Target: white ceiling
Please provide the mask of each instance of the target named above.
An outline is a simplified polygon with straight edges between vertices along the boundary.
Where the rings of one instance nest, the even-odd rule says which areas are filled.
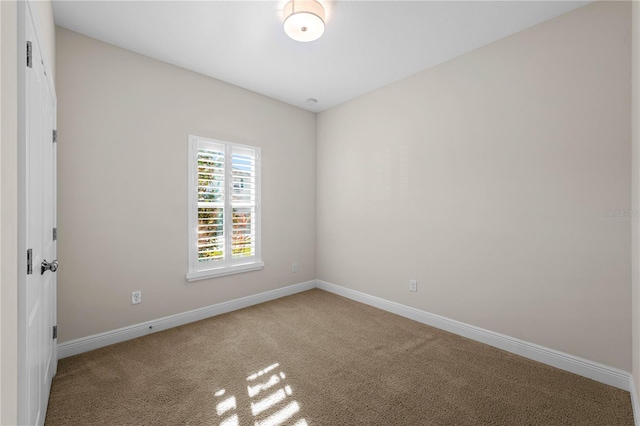
[[[321,39],[308,43],[292,41],[283,32],[282,8],[287,1],[75,1],[53,0],[55,24],[77,32],[250,90],[314,112],[321,111],[522,30],[586,4],[591,1],[322,1],[327,11],[326,31]],[[318,99],[317,105],[307,103],[308,98]]]

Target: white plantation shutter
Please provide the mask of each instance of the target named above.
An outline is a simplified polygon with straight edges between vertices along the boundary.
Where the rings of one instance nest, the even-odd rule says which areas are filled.
[[[256,190],[256,153],[254,149],[234,146],[232,150],[231,184],[232,188],[231,202],[232,216],[232,258],[241,260],[256,256],[256,201],[257,197]]]
[[[197,154],[197,162],[198,226],[197,249],[199,262],[218,261],[225,259],[225,235],[224,228],[225,222],[224,218],[225,206],[225,154],[223,145],[207,142],[199,142]]]
[[[192,280],[262,268],[263,264],[260,258],[260,157],[258,148],[190,136],[190,195],[190,206],[189,271],[186,278]]]

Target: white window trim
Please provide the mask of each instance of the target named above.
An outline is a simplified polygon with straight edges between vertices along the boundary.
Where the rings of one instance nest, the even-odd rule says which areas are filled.
[[[222,267],[200,271],[187,273],[187,281],[196,281],[216,277],[224,276],[239,273],[260,270],[264,267],[264,262],[260,261],[251,263],[231,266],[227,267]]]
[[[188,177],[188,201],[189,205],[188,212],[188,265],[186,277],[187,281],[194,281],[240,273],[259,270],[265,267],[261,257],[261,167],[260,148],[256,147],[201,137],[189,134]],[[197,176],[198,141],[208,142],[223,145],[225,150],[225,172],[226,176],[225,183],[231,182],[231,167],[226,167],[227,161],[231,164],[231,147],[237,147],[250,149],[255,151],[256,159],[256,236],[255,256],[250,259],[239,259],[234,261],[230,259],[223,265],[207,269],[199,268],[197,243],[198,215]],[[231,224],[229,220],[225,220],[225,242],[230,242]],[[225,212],[231,212],[229,191],[225,190]],[[229,243],[225,250],[231,251]]]

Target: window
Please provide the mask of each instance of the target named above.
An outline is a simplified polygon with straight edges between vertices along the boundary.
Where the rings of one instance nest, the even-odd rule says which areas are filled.
[[[258,148],[194,136],[189,136],[189,270],[186,277],[189,281],[260,269],[264,266],[260,253],[260,149]]]

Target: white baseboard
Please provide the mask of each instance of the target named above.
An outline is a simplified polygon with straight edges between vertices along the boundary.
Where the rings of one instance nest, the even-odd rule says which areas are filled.
[[[634,376],[630,376],[630,395],[632,403],[633,413],[635,426],[640,426],[640,408],[638,398],[637,390],[635,384]]]
[[[150,321],[62,343],[57,346],[59,359],[86,352],[95,349],[200,320],[312,289],[316,287],[383,310],[496,347],[521,356],[628,391],[631,395],[636,425],[640,426],[640,411],[633,377],[628,372],[498,333],[370,295],[320,280],[313,280],[286,287],[261,293]]]
[[[508,336],[400,304],[316,279],[318,288],[422,323],[437,328],[478,341],[539,362],[628,391],[633,381],[630,373],[598,363]],[[636,408],[634,404],[634,414]]]
[[[254,305],[312,289],[316,287],[316,280],[305,282],[217,304],[145,322],[98,334],[61,343],[57,345],[58,357],[60,359],[142,336],[226,313]]]

